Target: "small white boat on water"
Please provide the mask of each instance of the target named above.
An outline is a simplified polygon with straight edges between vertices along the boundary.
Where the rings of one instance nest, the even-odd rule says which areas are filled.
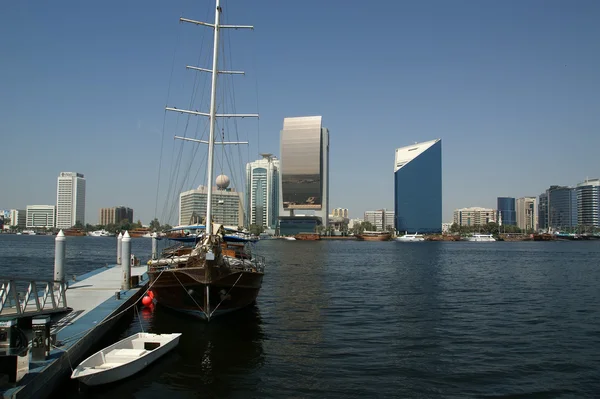
[[[398,237],[395,238],[396,241],[401,242],[418,242],[425,241],[424,236],[421,234],[415,233],[413,234],[406,234],[402,236]]]
[[[292,236],[288,236],[290,237],[283,237],[283,239],[288,240],[296,240],[296,238]]]
[[[114,382],[128,377],[140,371],[177,346],[181,333],[163,334],[137,333],[97,352],[80,363],[73,371],[71,378],[77,379],[87,385],[92,386]]]
[[[88,236],[97,237],[110,237],[114,236],[114,233],[111,233],[103,229],[102,230],[98,230],[90,232],[88,232]]]
[[[493,242],[497,240],[491,235],[493,234],[472,234],[474,235],[466,238],[467,241],[478,242]]]

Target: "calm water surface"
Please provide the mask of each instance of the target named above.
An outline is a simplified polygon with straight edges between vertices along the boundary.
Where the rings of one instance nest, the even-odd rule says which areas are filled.
[[[133,314],[125,336],[137,331],[184,332],[178,348],[132,379],[100,388],[85,388],[68,381],[59,397],[80,398],[120,397],[143,398],[250,397],[267,398],[384,397],[595,397],[600,391],[600,269],[600,242],[447,243],[345,242],[312,242],[271,240],[258,243],[256,248],[270,260],[257,306],[207,324],[160,308],[145,308]],[[4,236],[0,236],[0,273],[52,276],[53,237]],[[67,275],[79,274],[114,262],[116,242],[115,238],[69,237],[67,241]],[[150,239],[134,239],[132,252],[145,259],[150,251]]]

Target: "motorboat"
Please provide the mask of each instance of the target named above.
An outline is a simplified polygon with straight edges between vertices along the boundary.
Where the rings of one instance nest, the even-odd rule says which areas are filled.
[[[405,234],[402,236],[396,237],[395,240],[399,242],[421,242],[426,240],[422,234],[415,233],[413,234]]]

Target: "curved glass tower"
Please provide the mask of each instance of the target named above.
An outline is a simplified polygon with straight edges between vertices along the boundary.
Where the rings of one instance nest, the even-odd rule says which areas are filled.
[[[441,233],[442,221],[442,169],[441,138],[396,149],[395,156],[394,176],[395,190],[394,200],[395,220],[395,228],[398,232],[419,233]]]

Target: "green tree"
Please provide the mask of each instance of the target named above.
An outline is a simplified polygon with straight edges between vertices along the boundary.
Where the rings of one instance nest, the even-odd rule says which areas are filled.
[[[249,227],[249,232],[252,234],[257,236],[264,231],[264,227],[262,225],[252,224]]]
[[[78,219],[73,227],[74,228],[83,229],[84,227],[83,223],[80,221]]]
[[[159,231],[161,226],[159,220],[156,218],[155,218],[150,222],[149,226],[150,230],[154,232]]]

